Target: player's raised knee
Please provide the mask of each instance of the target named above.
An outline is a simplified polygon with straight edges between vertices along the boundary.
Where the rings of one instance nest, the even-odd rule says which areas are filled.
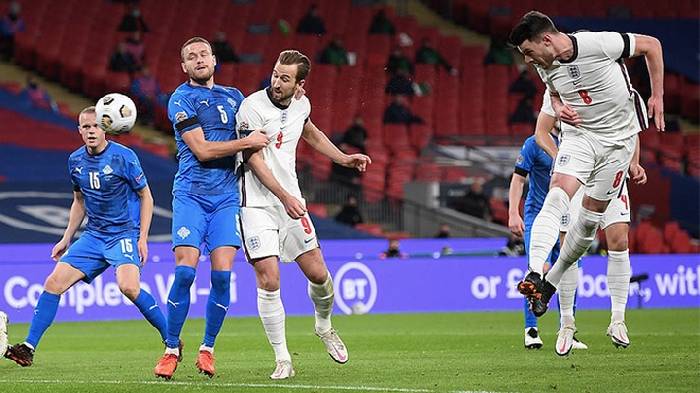
[[[119,286],[121,292],[128,298],[132,301],[134,301],[139,295],[140,291],[140,287],[138,283],[138,282],[134,283],[120,283]]]

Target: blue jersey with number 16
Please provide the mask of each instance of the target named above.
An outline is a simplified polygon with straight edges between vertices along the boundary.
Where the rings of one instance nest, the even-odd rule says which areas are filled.
[[[140,201],[135,193],[147,186],[147,181],[137,156],[130,148],[109,140],[106,147],[101,153],[94,155],[89,154],[84,146],[73,152],[69,158],[69,173],[74,190],[82,193],[88,220],[85,231],[98,234],[119,235],[132,231],[138,231],[139,223]]]
[[[234,88],[215,85],[211,88],[200,86],[194,86],[187,82],[179,86],[171,96],[168,105],[168,115],[174,129],[178,152],[179,168],[174,180],[173,193],[178,193],[182,192],[196,194],[213,195],[232,193],[238,195],[238,176],[235,170],[235,156],[229,156],[205,162],[200,162],[182,138],[183,134],[201,126],[206,141],[227,141],[237,138],[235,120],[237,112],[244,97],[240,91]]]

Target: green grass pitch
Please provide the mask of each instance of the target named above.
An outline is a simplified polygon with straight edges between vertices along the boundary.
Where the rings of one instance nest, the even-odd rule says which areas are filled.
[[[273,355],[257,318],[228,318],[217,342],[217,375],[212,380],[196,373],[195,355],[203,330],[203,320],[188,320],[183,333],[185,358],[171,381],[157,381],[151,372],[163,349],[156,334],[145,321],[82,323],[58,323],[50,328],[36,353],[34,366],[22,369],[6,359],[0,361],[0,392],[157,392],[190,391],[279,392],[343,392],[352,391],[425,393],[442,392],[700,392],[700,308],[678,310],[629,310],[627,319],[632,345],[626,350],[616,349],[605,335],[609,314],[602,311],[580,311],[578,315],[578,337],[590,346],[590,350],[573,352],[567,359],[556,356],[553,349],[558,322],[556,313],[548,313],[540,323],[545,346],[542,350],[527,351],[523,349],[522,313],[470,313],[336,316],[333,323],[350,349],[350,361],[344,365],[333,363],[325,352],[322,344],[314,334],[312,317],[289,317],[287,323],[288,343],[298,376],[288,381],[276,382],[267,379],[274,366]],[[10,324],[10,336],[12,343],[23,339],[28,325]]]

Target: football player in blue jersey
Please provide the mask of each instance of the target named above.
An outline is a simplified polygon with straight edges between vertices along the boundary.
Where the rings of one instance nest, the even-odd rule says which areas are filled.
[[[537,144],[536,136],[534,135],[526,139],[516,163],[509,190],[509,228],[514,235],[524,238],[525,250],[529,250],[532,225],[543,204],[548,192],[553,161],[551,156]],[[525,298],[524,305],[525,327],[524,344],[527,349],[540,349],[543,344],[539,335],[537,319],[529,307],[529,302]],[[545,130],[543,138],[550,138],[552,145],[557,146],[559,132],[556,126],[556,118],[545,113],[548,102],[545,102],[538,118],[537,125],[537,134],[542,134],[541,130]],[[573,288],[571,284],[561,291],[560,304],[564,305],[562,313],[573,312],[575,289],[578,271],[571,269],[565,277],[567,283],[573,281]],[[519,210],[525,182],[528,175],[530,180],[524,208],[524,222]],[[560,243],[557,242],[550,253],[549,261],[552,265],[558,259]],[[576,349],[587,349],[586,345],[574,338],[574,345]],[[560,241],[563,241],[564,234],[560,233]]]
[[[170,379],[177,367],[180,351],[180,334],[188,312],[190,300],[190,288],[195,278],[196,267],[201,253],[200,246],[205,244],[211,260],[211,289],[206,309],[206,323],[203,341],[199,349],[196,365],[199,371],[211,377],[215,372],[213,349],[216,337],[221,329],[230,301],[230,281],[232,264],[236,251],[242,244],[237,226],[240,202],[238,186],[238,175],[235,169],[235,154],[243,150],[256,150],[266,146],[269,142],[264,132],[257,130],[238,140],[235,125],[236,114],[244,97],[238,89],[215,84],[213,76],[216,60],[208,41],[198,36],[185,41],[181,49],[182,70],[188,77],[188,81],[179,86],[171,96],[168,105],[168,114],[174,129],[178,152],[179,169],[175,176],[173,188],[173,208],[172,239],[176,262],[175,278],[168,297],[168,334],[165,353],[154,369],[156,376]]]
[[[51,256],[57,263],[53,271],[46,279],[43,292],[39,296],[26,340],[9,348],[5,356],[22,366],[32,366],[34,352],[42,336],[54,320],[61,295],[80,280],[89,283],[110,266],[115,266],[117,283],[122,293],[134,303],[149,322],[159,331],[162,341],[166,340],[166,320],[152,295],[140,288],[140,268],[146,263],[148,255],[147,240],[153,212],[153,199],[138,158],[132,150],[118,143],[106,140],[104,131],[97,126],[95,107],[87,107],[79,115],[79,130],[85,145],[71,154],[69,160],[69,172],[74,192],[67,228],[62,238],[53,248]],[[135,192],[140,201],[139,217],[133,217],[130,213],[129,200]],[[88,219],[85,229],[76,242],[69,244],[87,214]]]

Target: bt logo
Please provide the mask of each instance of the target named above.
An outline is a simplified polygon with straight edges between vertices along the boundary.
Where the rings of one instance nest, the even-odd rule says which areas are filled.
[[[377,285],[375,277],[371,270],[364,264],[357,262],[350,262],[341,266],[334,276],[334,290],[336,294],[336,304],[344,314],[362,314],[370,311],[375,303],[377,295]]]

